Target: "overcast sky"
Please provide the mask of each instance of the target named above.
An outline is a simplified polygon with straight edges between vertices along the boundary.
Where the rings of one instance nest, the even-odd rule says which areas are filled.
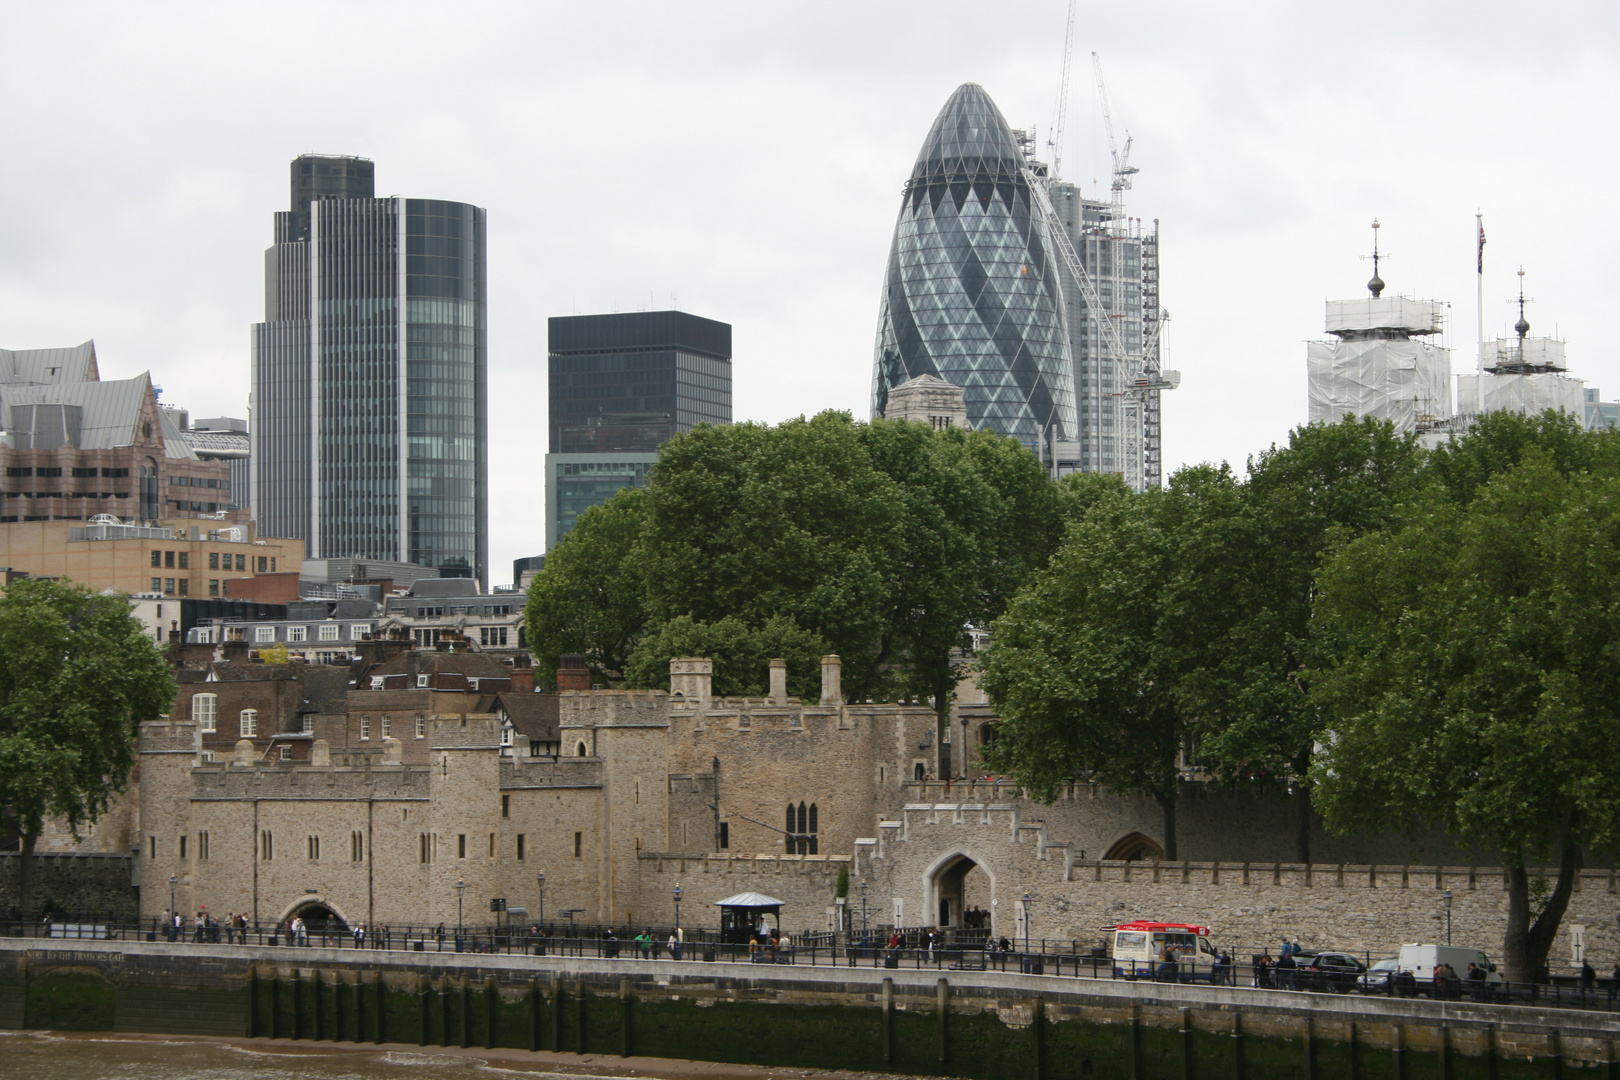
[[[512,558],[542,551],[546,317],[677,306],[734,325],[735,417],[772,422],[832,407],[866,416],[880,283],[904,180],[933,118],[958,83],[982,83],[1015,127],[1035,123],[1043,144],[1057,108],[1066,0],[815,3],[28,3],[0,0],[0,348],[36,348],[95,340],[104,378],[151,370],[167,401],[203,416],[246,414],[249,325],[263,316],[262,253],[288,197],[287,162],[302,151],[355,154],[375,159],[378,193],[468,201],[489,209],[492,581],[509,581]],[[1565,336],[1574,373],[1616,396],[1620,371],[1611,324],[1620,277],[1615,110],[1620,103],[1620,5],[1609,3],[1137,3],[1079,5],[1063,174],[1107,187],[1108,158],[1089,56],[1101,52],[1117,129],[1134,135],[1132,215],[1162,221],[1166,361],[1184,380],[1164,404],[1165,463],[1245,459],[1305,420],[1304,341],[1321,336],[1323,299],[1364,295],[1371,218],[1381,218],[1390,290],[1452,302],[1455,368],[1473,370],[1475,328],[1474,215],[1485,212],[1487,337],[1508,327],[1519,264],[1526,266],[1532,330]]]

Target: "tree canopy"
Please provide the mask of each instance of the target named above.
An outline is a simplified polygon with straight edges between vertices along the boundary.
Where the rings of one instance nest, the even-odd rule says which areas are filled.
[[[707,651],[715,653],[717,688],[761,686],[769,656],[788,654],[790,683],[808,697],[820,665],[807,661],[814,647],[842,656],[845,692],[855,698],[909,695],[932,699],[943,717],[961,673],[969,626],[989,625],[1032,572],[1043,566],[1061,538],[1065,515],[1095,496],[1086,485],[1053,486],[1040,462],[1017,442],[986,431],[943,430],[904,421],[855,422],[847,413],[828,412],[775,425],[743,424],[695,429],[666,442],[644,488],[624,491],[586,513],[553,552],[530,588],[525,629],[543,678],[552,676],[558,654],[582,653],[600,677],[634,686],[666,686],[669,657]]]
[[[1360,419],[1302,428],[1251,462],[1244,484],[1209,466],[1181,470],[1165,490],[1133,495],[1088,487],[1061,548],[994,623],[982,678],[1002,721],[994,757],[1036,796],[1049,798],[1066,782],[1083,777],[1160,801],[1167,856],[1176,857],[1174,790],[1186,771],[1230,779],[1276,777],[1294,792],[1297,858],[1309,861],[1313,803],[1334,832],[1444,829],[1453,839],[1503,863],[1509,874],[1508,968],[1515,979],[1540,973],[1585,851],[1620,842],[1620,766],[1598,749],[1620,740],[1620,434],[1585,431],[1573,417],[1497,414],[1429,452],[1383,423]],[[1535,859],[1552,859],[1559,875],[1543,910],[1531,911],[1529,873]]]
[[[131,613],[125,596],[96,594],[68,583],[26,578],[10,584],[0,602],[0,808],[22,838],[23,854],[30,855],[47,818],[60,818],[73,830],[95,822],[126,785],[134,762],[134,743],[139,723],[164,715],[174,699],[175,687],[163,655]],[[21,907],[31,913],[31,858],[23,858]]]
[[[1227,469],[1202,466],[1178,471],[1167,488],[1133,496],[1120,489],[1093,502],[1083,518],[1071,526],[1060,550],[995,623],[992,643],[982,656],[983,684],[1001,717],[994,759],[1038,797],[1049,799],[1077,776],[1098,780],[1119,792],[1150,796],[1162,809],[1165,856],[1177,858],[1176,815],[1181,759],[1237,613],[1244,609],[1249,585],[1243,574],[1244,551],[1254,543],[1252,523],[1243,506],[1239,486]]]
[[[1567,431],[1550,423],[1551,446],[1524,445],[1511,455],[1496,447],[1457,447],[1449,457],[1493,461],[1489,473],[1472,476],[1461,507],[1451,497],[1459,488],[1443,481],[1401,527],[1351,540],[1333,555],[1320,576],[1319,621],[1332,661],[1312,675],[1325,747],[1312,772],[1327,823],[1340,830],[1441,823],[1449,834],[1471,847],[1499,853],[1510,878],[1505,960],[1511,979],[1541,975],[1585,848],[1612,846],[1620,839],[1620,765],[1602,748],[1620,746],[1620,477],[1613,470],[1571,471],[1579,462],[1561,452]],[[1550,899],[1532,924],[1528,865],[1549,857],[1560,868]]]

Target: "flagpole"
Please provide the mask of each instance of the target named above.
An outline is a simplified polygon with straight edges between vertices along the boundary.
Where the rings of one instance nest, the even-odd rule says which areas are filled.
[[[1477,240],[1477,293],[1476,300],[1477,322],[1476,383],[1476,419],[1483,415],[1484,387],[1484,347],[1483,292],[1483,251],[1485,243],[1481,212],[1476,212]]]

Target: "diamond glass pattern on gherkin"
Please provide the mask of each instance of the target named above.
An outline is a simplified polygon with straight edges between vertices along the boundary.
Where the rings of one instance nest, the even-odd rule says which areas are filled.
[[[965,83],[954,92],[932,126],[907,183],[885,276],[874,362],[872,415],[882,416],[890,389],[918,375],[934,375],[962,388],[970,426],[988,428],[1015,437],[1033,449],[1045,438],[1073,439],[1077,427],[1071,358],[1055,253],[1043,218],[1032,206],[1019,146],[1003,115],[980,85]]]

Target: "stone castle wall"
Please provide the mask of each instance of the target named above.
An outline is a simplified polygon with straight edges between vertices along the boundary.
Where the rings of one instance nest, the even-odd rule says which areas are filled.
[[[50,909],[68,916],[97,918],[120,921],[134,919],[137,915],[139,893],[134,878],[134,861],[128,854],[92,853],[37,853],[32,856],[34,908]],[[19,916],[21,878],[23,855],[16,853],[0,853],[0,917],[10,918]]]
[[[885,911],[898,899],[907,926],[929,925],[948,884],[943,875],[952,860],[969,859],[985,879],[979,903],[993,913],[993,932],[1013,938],[1025,934],[1022,895],[1030,894],[1028,935],[1074,941],[1086,948],[1104,941],[1103,927],[1140,918],[1210,926],[1214,942],[1244,955],[1269,947],[1275,956],[1284,938],[1305,945],[1379,956],[1395,954],[1402,943],[1445,941],[1445,890],[1451,890],[1451,938],[1501,958],[1507,899],[1505,877],[1499,869],[1469,865],[1334,863],[1299,864],[1273,861],[1121,862],[1080,858],[1077,848],[1057,840],[1046,822],[1029,820],[1015,804],[910,804],[873,839],[860,842],[852,874],[868,878]],[[1606,968],[1620,958],[1620,940],[1613,914],[1620,895],[1614,869],[1583,870],[1551,959],[1555,972],[1572,961],[1578,937],[1588,956]]]

